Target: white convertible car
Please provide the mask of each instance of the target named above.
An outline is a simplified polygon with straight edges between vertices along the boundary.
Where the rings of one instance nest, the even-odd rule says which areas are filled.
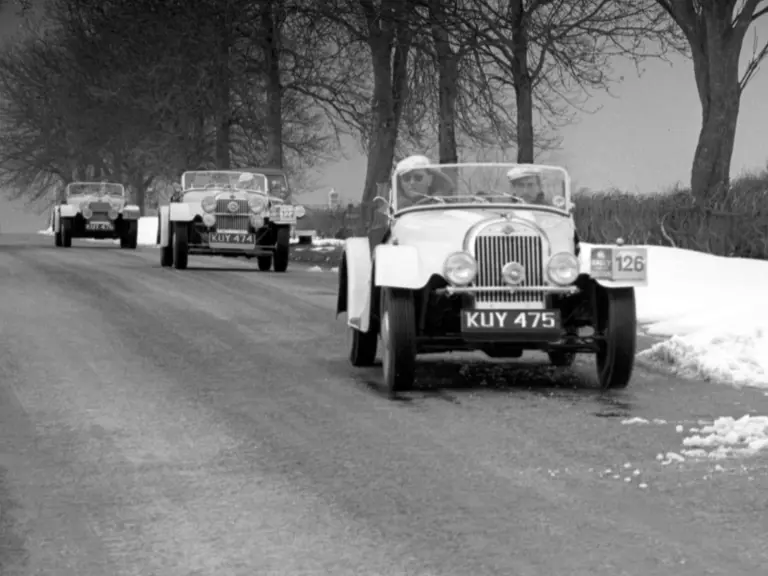
[[[277,185],[277,176],[242,170],[223,171],[189,171],[182,174],[181,184],[168,206],[160,206],[158,217],[158,244],[161,248],[161,266],[187,269],[189,255],[214,255],[236,257],[257,258],[259,269],[265,271],[273,267],[276,272],[285,272],[288,266],[290,246],[290,228],[306,214],[303,206],[291,204],[272,194]]]
[[[602,389],[625,388],[631,380],[636,344],[635,287],[647,285],[647,251],[644,247],[624,245],[620,238],[616,244],[581,248],[572,216],[570,180],[566,170],[554,166],[488,163],[436,165],[424,156],[413,156],[398,163],[378,213],[380,223],[368,237],[347,238],[339,271],[338,314],[347,313],[349,357],[354,366],[372,366],[380,343],[384,385],[389,394],[412,387],[417,354],[480,349],[491,357],[520,357],[525,350],[543,350],[555,366],[569,366],[578,352],[595,355],[598,380]]]
[[[128,249],[136,249],[140,211],[137,205],[127,204],[124,186],[118,183],[104,182],[74,182],[66,186],[65,199],[62,204],[54,207],[53,226],[56,247],[72,247],[72,238],[119,239],[121,248]]]

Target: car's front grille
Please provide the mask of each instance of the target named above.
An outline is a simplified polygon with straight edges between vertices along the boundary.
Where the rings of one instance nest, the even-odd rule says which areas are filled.
[[[101,212],[107,213],[112,209],[111,204],[107,202],[90,202],[89,207],[94,213]]]
[[[217,230],[228,230],[249,231],[250,227],[249,212],[248,201],[243,199],[235,200],[223,198],[217,200],[215,213],[216,217],[216,226]],[[238,208],[236,212],[231,212],[228,205],[233,202],[238,203]]]
[[[544,286],[544,251],[542,238],[538,235],[493,235],[477,237],[475,243],[475,255],[478,266],[478,274],[474,285],[481,290],[476,296],[476,304],[520,304],[535,305],[544,303],[545,295],[543,291],[510,292],[498,292],[482,291],[482,287],[495,288],[508,286],[503,280],[501,272],[504,265],[513,261],[522,264],[525,269],[525,279],[521,286]]]

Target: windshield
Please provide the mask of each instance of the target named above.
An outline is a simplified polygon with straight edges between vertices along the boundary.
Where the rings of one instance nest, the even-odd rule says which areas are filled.
[[[72,183],[67,186],[67,196],[93,195],[97,196],[124,197],[124,186],[116,183],[83,183],[79,182],[77,183]]]
[[[393,182],[392,202],[396,211],[415,206],[433,205],[441,203],[517,204],[540,205],[566,209],[569,195],[567,173],[559,167],[515,164],[477,164],[449,165],[421,164],[407,170],[397,172]]]
[[[249,172],[235,171],[196,171],[192,172],[185,172],[182,177],[182,186],[183,190],[198,189],[231,189],[255,191],[264,193],[267,188],[267,178],[263,175]]]

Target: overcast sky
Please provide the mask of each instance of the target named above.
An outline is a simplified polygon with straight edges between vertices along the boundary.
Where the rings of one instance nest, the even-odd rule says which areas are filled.
[[[616,63],[616,73],[625,77],[613,90],[615,98],[600,93],[589,102],[590,109],[601,108],[597,113],[581,116],[578,122],[562,131],[563,148],[552,156],[552,160],[567,166],[578,185],[596,188],[615,187],[641,193],[667,188],[678,182],[688,184],[692,159],[701,122],[701,108],[697,96],[691,62],[677,57],[672,65],[661,62],[646,62],[642,76],[638,78],[633,64]],[[733,160],[733,175],[765,167],[768,160],[768,105],[768,71],[760,70],[742,97],[740,117]],[[301,201],[308,203],[325,203],[328,187],[334,187],[346,201],[359,199],[365,174],[365,159],[350,145],[347,151],[349,158],[326,166],[324,180],[317,191],[302,196]],[[18,204],[12,205],[0,197],[0,231],[38,229],[46,218],[25,213]],[[0,35],[5,36],[19,25],[7,9],[0,18]],[[768,18],[762,18],[758,35],[768,40]],[[745,61],[751,53],[752,39],[749,35],[742,57]]]

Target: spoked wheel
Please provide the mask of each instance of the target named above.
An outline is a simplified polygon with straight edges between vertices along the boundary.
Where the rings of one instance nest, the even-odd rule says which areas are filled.
[[[627,388],[631,379],[636,351],[637,325],[635,295],[634,288],[625,288],[609,289],[597,286],[597,332],[600,336],[599,343],[600,348],[596,356],[596,365],[599,384],[603,390]]]
[[[383,382],[384,390],[390,395],[413,388],[415,375],[416,353],[416,320],[413,293],[409,290],[385,288],[382,292],[380,323],[380,336],[382,352]]]

